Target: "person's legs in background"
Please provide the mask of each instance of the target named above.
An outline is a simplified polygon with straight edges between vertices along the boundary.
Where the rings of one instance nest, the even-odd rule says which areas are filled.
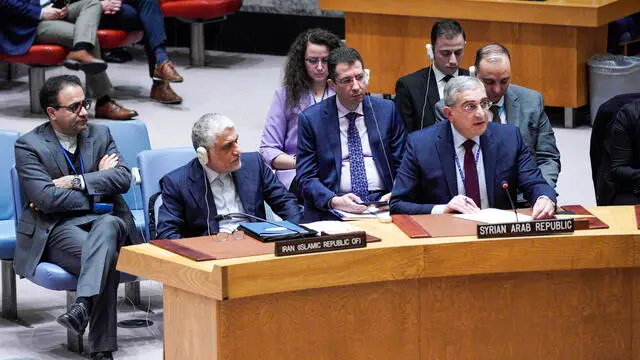
[[[125,0],[118,13],[108,15],[104,14],[100,24],[100,28],[111,28],[131,31],[143,29],[145,35],[143,41],[149,65],[149,74],[153,81],[150,97],[159,102],[166,104],[178,104],[182,102],[182,98],[175,93],[169,84],[171,82],[182,82],[183,78],[175,69],[174,64],[169,58],[165,45],[166,39],[164,25],[164,17],[157,0]]]

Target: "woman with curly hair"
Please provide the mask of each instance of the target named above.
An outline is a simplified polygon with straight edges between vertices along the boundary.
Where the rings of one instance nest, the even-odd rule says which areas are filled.
[[[327,59],[331,50],[341,46],[341,42],[337,36],[327,30],[315,28],[305,31],[296,38],[289,51],[285,67],[283,85],[276,90],[271,106],[268,113],[261,141],[260,152],[266,165],[276,170],[276,175],[288,189],[295,175],[298,124],[298,114],[310,106],[320,102],[334,94],[327,84],[328,69],[327,64]]]

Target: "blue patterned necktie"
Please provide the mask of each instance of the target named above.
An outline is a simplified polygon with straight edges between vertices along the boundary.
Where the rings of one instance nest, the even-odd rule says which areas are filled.
[[[345,115],[346,119],[349,121],[347,133],[347,138],[349,155],[351,186],[352,193],[358,196],[363,201],[368,201],[368,186],[361,140],[355,122],[356,118],[362,115],[355,112],[351,112]]]

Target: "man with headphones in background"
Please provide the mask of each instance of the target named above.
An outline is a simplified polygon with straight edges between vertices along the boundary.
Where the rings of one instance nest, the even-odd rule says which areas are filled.
[[[396,92],[395,103],[405,123],[408,133],[434,124],[437,119],[434,112],[434,106],[442,97],[445,84],[453,77],[460,75],[469,75],[469,70],[459,68],[463,58],[466,41],[466,34],[458,21],[450,19],[436,21],[431,30],[431,44],[426,44],[427,56],[432,65],[402,77],[396,83]]]
[[[368,76],[359,53],[354,48],[335,48],[328,57],[328,84],[335,91],[336,95],[310,107],[299,115],[299,128],[296,169],[299,179],[299,190],[304,200],[304,221],[336,219],[329,210],[334,209],[354,213],[361,213],[368,209],[367,203],[374,201],[388,201],[397,169],[401,163],[406,137],[403,122],[392,101],[366,96]]]
[[[192,127],[192,142],[198,157],[185,165],[165,175],[160,182],[163,202],[159,210],[158,227],[158,239],[174,239],[209,235],[220,232],[232,233],[241,222],[245,222],[249,219],[217,219],[216,215],[225,215],[233,213],[243,213],[263,218],[265,217],[264,201],[282,218],[298,224],[301,218],[301,211],[296,199],[264,164],[258,152],[241,153],[238,143],[238,135],[232,121],[223,114],[204,114]]]

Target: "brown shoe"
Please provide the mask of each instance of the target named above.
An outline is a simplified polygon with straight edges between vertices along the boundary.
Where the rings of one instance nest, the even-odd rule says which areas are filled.
[[[96,74],[105,71],[107,68],[107,64],[102,60],[96,58],[87,51],[85,50],[77,50],[69,52],[69,53],[63,62],[63,64],[66,68],[77,71],[80,70],[88,74]]]
[[[129,120],[138,115],[136,111],[125,108],[117,103],[113,99],[106,102],[95,107],[95,118],[102,118],[114,120]]]
[[[164,104],[180,104],[183,99],[175,93],[168,82],[164,81],[160,82],[154,82],[150,92],[150,97],[154,100]]]
[[[176,83],[183,82],[183,78],[175,69],[175,65],[170,61],[165,61],[159,65],[156,65],[153,75],[153,78],[157,80],[163,80]]]

